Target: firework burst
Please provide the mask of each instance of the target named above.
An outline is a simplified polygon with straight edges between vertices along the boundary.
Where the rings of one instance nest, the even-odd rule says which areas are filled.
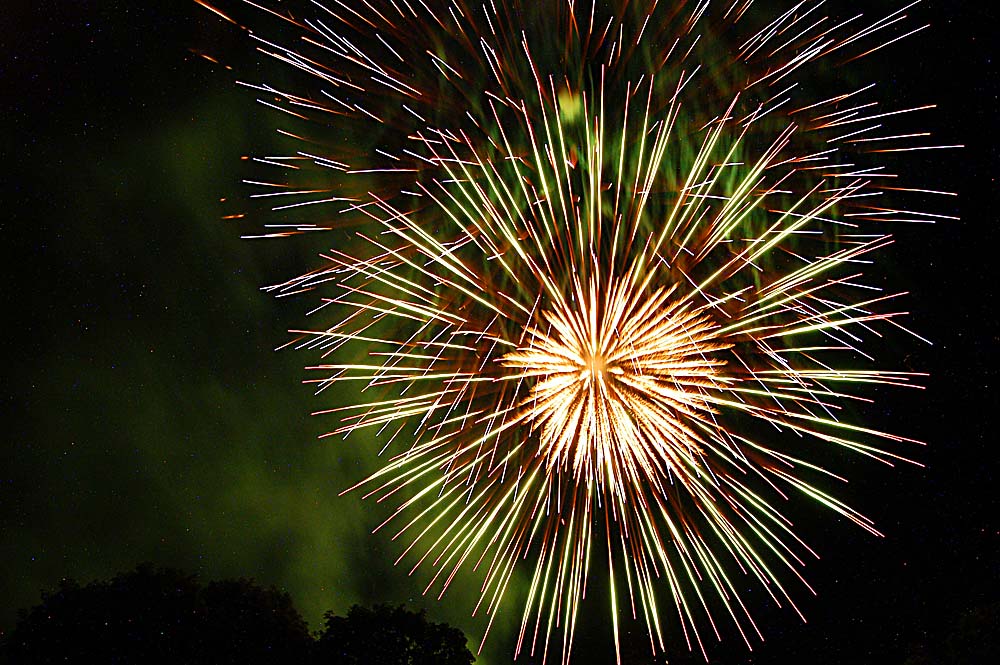
[[[618,2],[608,11],[588,2],[342,2],[330,0],[310,20],[252,3],[302,33],[294,49],[258,38],[262,50],[312,79],[312,92],[295,94],[260,84],[261,102],[288,114],[301,149],[289,156],[258,158],[284,175],[253,182],[282,215],[323,208],[321,213],[269,226],[266,237],[351,228],[355,237],[324,253],[324,266],[272,289],[283,294],[323,289],[323,325],[297,332],[297,345],[323,352],[318,389],[349,382],[363,385],[367,400],[342,411],[341,435],[374,428],[395,448],[378,471],[355,487],[399,505],[383,525],[406,544],[399,559],[433,571],[425,590],[442,594],[463,568],[481,579],[479,611],[494,618],[519,567],[530,577],[516,650],[570,658],[577,617],[595,559],[606,569],[616,650],[621,616],[644,618],[653,651],[664,650],[666,622],[677,622],[691,647],[704,651],[704,634],[720,637],[719,617],[727,617],[750,646],[758,632],[743,598],[746,579],[755,580],[776,603],[794,606],[784,580],[800,577],[803,554],[812,554],[780,509],[794,495],[805,496],[876,534],[871,522],[822,488],[836,475],[820,466],[829,449],[850,451],[887,463],[907,458],[898,445],[917,442],[860,426],[841,414],[863,384],[911,385],[913,374],[875,369],[862,343],[885,329],[904,330],[887,306],[898,296],[865,284],[859,266],[892,240],[883,228],[886,221],[930,221],[947,216],[887,206],[885,193],[922,200],[949,194],[903,183],[887,166],[896,152],[940,148],[904,121],[932,106],[883,110],[868,85],[849,86],[822,76],[828,65],[849,63],[922,29],[905,28],[905,8],[875,19],[824,17],[820,2],[802,2],[762,22],[749,2]]]

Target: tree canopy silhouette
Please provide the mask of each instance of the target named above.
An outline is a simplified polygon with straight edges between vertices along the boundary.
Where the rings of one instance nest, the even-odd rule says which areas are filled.
[[[371,609],[354,605],[346,617],[335,616],[331,611],[325,614],[325,629],[321,634],[317,643],[317,662],[324,665],[470,665],[475,659],[466,646],[467,639],[462,632],[446,624],[429,622],[423,610],[417,612],[408,610],[401,606],[378,605]]]
[[[152,664],[301,663],[307,660],[313,643],[306,624],[286,594],[274,588],[262,588],[249,579],[228,580],[201,586],[196,577],[176,570],[143,564],[134,571],[82,586],[72,580],[63,580],[56,591],[42,594],[42,603],[27,611],[22,610],[14,630],[8,635],[0,652],[6,662],[31,664],[64,663],[148,663]]]
[[[474,660],[462,632],[446,624],[429,622],[424,612],[413,612],[401,606],[352,607],[346,618],[326,612],[324,629],[315,639],[286,592],[260,586],[250,579],[232,579],[201,584],[196,577],[174,569],[143,565],[110,580],[93,582],[83,586],[72,580],[63,580],[55,591],[42,593],[42,602],[29,610],[21,610],[15,628],[0,640],[0,664],[45,665],[52,663],[90,663],[160,665],[310,665],[470,665]]]

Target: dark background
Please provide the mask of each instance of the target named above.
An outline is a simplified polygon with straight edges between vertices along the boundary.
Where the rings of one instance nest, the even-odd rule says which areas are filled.
[[[323,610],[345,611],[351,604],[396,601],[427,607],[432,619],[452,622],[477,645],[482,624],[467,617],[476,590],[459,585],[441,603],[417,595],[424,585],[389,565],[398,549],[384,537],[367,535],[382,513],[356,496],[336,497],[373,464],[355,444],[316,439],[331,424],[307,415],[317,404],[300,382],[303,356],[273,352],[305,310],[304,302],[277,302],[257,288],[298,273],[322,247],[294,241],[243,242],[220,197],[241,197],[242,155],[271,140],[270,120],[224,69],[196,55],[245,52],[248,44],[211,14],[188,0],[169,2],[7,2],[0,18],[0,117],[3,181],[0,215],[5,278],[1,287],[4,361],[0,373],[4,439],[0,449],[0,630],[10,630],[18,608],[29,606],[64,576],[89,582],[146,561],[183,567],[209,578],[246,576],[287,589],[315,629]],[[871,74],[887,84],[886,105],[939,103],[930,124],[941,143],[962,143],[966,149],[923,155],[911,163],[941,189],[959,191],[958,220],[900,230],[898,243],[878,260],[890,283],[908,288],[909,325],[934,341],[931,347],[898,335],[905,369],[931,372],[924,391],[880,392],[867,420],[872,426],[925,440],[929,445],[915,454],[927,468],[848,462],[849,498],[888,536],[879,540],[822,512],[797,526],[823,557],[805,570],[819,597],[797,594],[807,625],[789,611],[756,613],[767,640],[749,655],[734,633],[712,652],[719,663],[903,663],[995,637],[1000,615],[996,459],[998,400],[997,229],[996,201],[998,81],[994,57],[995,15],[977,3],[924,1],[912,12],[934,27],[892,52]],[[595,622],[573,662],[606,662],[605,626]],[[480,662],[509,661],[509,627],[499,623]]]

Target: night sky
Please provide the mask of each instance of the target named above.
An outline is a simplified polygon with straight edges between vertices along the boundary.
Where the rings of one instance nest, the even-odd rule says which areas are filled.
[[[246,195],[238,180],[250,174],[240,157],[272,142],[272,119],[234,81],[235,75],[195,54],[248,54],[244,38],[193,2],[7,2],[0,16],[0,137],[3,154],[2,224],[6,277],[1,288],[5,360],[0,378],[5,441],[0,448],[0,631],[12,628],[18,608],[31,606],[64,576],[84,581],[108,577],[146,561],[199,573],[205,579],[246,576],[287,590],[314,629],[327,609],[343,613],[353,603],[406,602],[465,630],[475,646],[483,624],[468,617],[476,595],[473,581],[458,581],[442,602],[420,596],[424,579],[391,566],[399,546],[368,532],[388,514],[380,506],[340,492],[375,468],[375,449],[359,440],[317,440],[334,422],[308,415],[323,405],[302,382],[307,356],[275,351],[308,308],[307,300],[277,301],[258,289],[313,266],[322,240],[246,241],[221,199]],[[877,258],[885,283],[907,291],[908,325],[934,341],[933,347],[899,334],[880,350],[904,369],[930,372],[925,391],[877,391],[865,424],[929,442],[916,456],[927,466],[889,469],[851,457],[842,466],[852,481],[843,496],[888,535],[880,540],[822,510],[803,511],[796,528],[823,556],[805,570],[819,597],[796,593],[808,625],[786,610],[756,612],[767,640],[750,656],[733,632],[713,651],[713,663],[898,663],[970,634],[968,617],[1000,618],[997,428],[1000,400],[996,197],[998,82],[993,45],[996,28],[994,9],[955,9],[973,3],[923,2],[914,12],[934,26],[893,53],[879,71],[892,104],[941,104],[928,123],[943,143],[965,143],[966,149],[912,160],[941,189],[958,191],[960,221],[900,228],[895,245]],[[574,663],[606,662],[608,625],[604,606],[592,607]],[[509,662],[513,626],[499,620],[480,662]]]

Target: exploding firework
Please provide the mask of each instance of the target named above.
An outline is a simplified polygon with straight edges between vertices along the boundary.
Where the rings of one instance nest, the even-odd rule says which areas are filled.
[[[286,134],[300,143],[294,154],[257,159],[282,174],[252,183],[284,218],[257,235],[284,236],[334,230],[338,239],[316,270],[271,288],[278,293],[323,292],[315,329],[297,331],[297,346],[322,352],[318,390],[350,382],[364,387],[365,400],[344,410],[338,435],[377,429],[389,451],[381,469],[355,487],[398,505],[383,525],[405,544],[400,559],[433,572],[425,590],[443,594],[461,569],[473,570],[481,582],[479,612],[495,617],[519,568],[529,579],[516,649],[569,661],[578,614],[597,560],[606,578],[616,651],[621,617],[644,619],[653,652],[665,650],[665,625],[679,624],[690,648],[704,651],[704,636],[720,637],[723,616],[750,646],[759,632],[742,597],[751,579],[778,604],[794,605],[785,581],[798,580],[808,546],[794,533],[782,507],[798,494],[878,534],[871,522],[823,488],[842,479],[824,468],[832,450],[854,452],[889,464],[906,458],[909,439],[870,429],[843,415],[859,389],[875,384],[912,387],[913,373],[880,370],[862,345],[885,331],[905,331],[890,306],[897,296],[865,283],[861,268],[890,241],[886,222],[928,222],[946,215],[914,211],[941,193],[892,172],[901,152],[941,148],[907,123],[932,106],[885,108],[874,95],[876,86],[827,75],[923,29],[908,27],[904,8],[876,17],[827,18],[819,2],[802,2],[762,21],[751,0],[682,2],[511,2],[331,1],[310,6],[311,18],[251,3],[299,34],[295,43],[258,39],[260,49],[306,77],[299,93],[256,84],[262,103],[288,114]]]

